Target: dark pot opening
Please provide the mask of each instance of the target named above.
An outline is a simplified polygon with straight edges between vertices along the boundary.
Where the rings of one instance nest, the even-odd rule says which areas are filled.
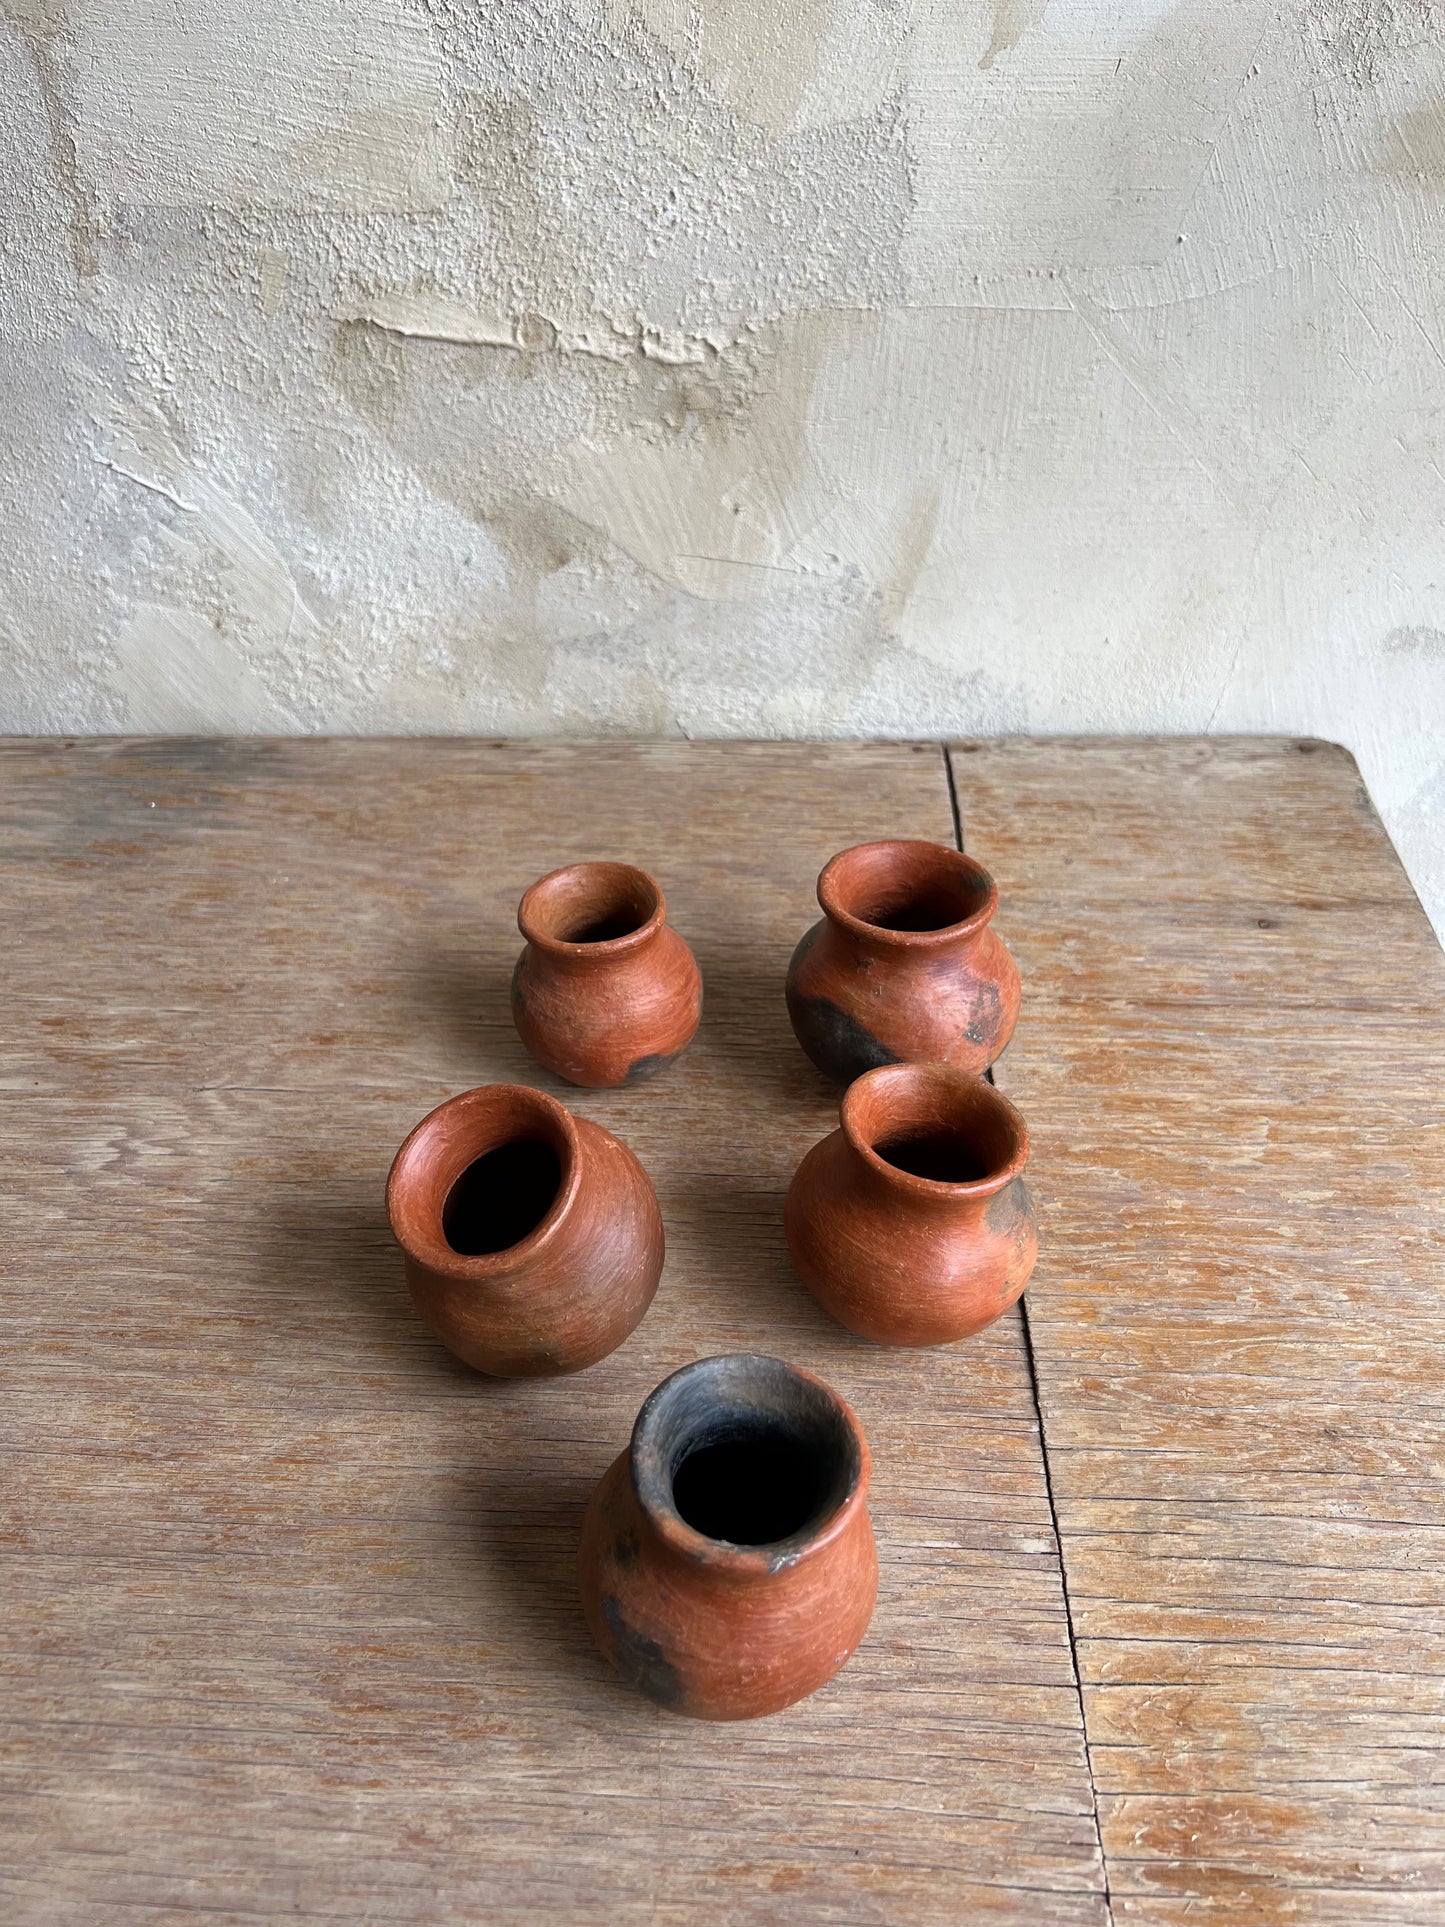
[[[522,1241],[543,1221],[555,1200],[562,1183],[562,1162],[554,1145],[537,1138],[523,1138],[497,1146],[469,1164],[452,1185],[442,1207],[442,1228],[447,1244],[461,1256],[479,1256],[501,1252]]]
[[[965,892],[923,887],[909,892],[894,903],[887,894],[858,910],[860,919],[880,928],[898,931],[917,932],[947,928],[966,919],[979,905]]]
[[[875,1143],[873,1148],[887,1163],[904,1172],[936,1182],[960,1184],[974,1182],[989,1177],[992,1167],[972,1135],[961,1131],[935,1130],[916,1134],[893,1135]]]
[[[661,898],[655,882],[644,872],[629,865],[604,862],[575,863],[540,880],[524,895],[518,919],[529,941],[588,945],[612,942],[639,931],[658,914]]]
[[[696,1362],[666,1380],[646,1402],[634,1432],[632,1459],[639,1498],[648,1510],[678,1519],[704,1537],[726,1545],[753,1547],[812,1537],[836,1514],[856,1485],[861,1463],[857,1437],[841,1402],[829,1390],[777,1360],[758,1355],[738,1354]]]
[[[804,1529],[817,1510],[825,1469],[803,1441],[782,1431],[761,1430],[754,1434],[725,1438],[689,1451],[673,1475],[673,1501],[682,1520],[707,1537],[745,1545],[771,1544]]]
[[[593,920],[566,932],[564,940],[576,943],[593,943],[606,942],[631,933],[646,920],[646,913],[621,909],[603,914]]]

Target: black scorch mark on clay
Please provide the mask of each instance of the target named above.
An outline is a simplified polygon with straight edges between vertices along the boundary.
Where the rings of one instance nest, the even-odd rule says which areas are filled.
[[[616,1597],[610,1594],[602,1599],[602,1615],[613,1641],[613,1660],[622,1676],[654,1702],[666,1706],[675,1705],[682,1695],[681,1681],[658,1642],[642,1634],[628,1622]]]
[[[969,1042],[981,1048],[990,1048],[998,1038],[1001,1020],[1001,1001],[998,986],[990,981],[976,984],[968,1022],[964,1034]]]
[[[788,1002],[789,1014],[797,1040],[817,1067],[834,1080],[847,1085],[870,1069],[902,1061],[858,1021],[828,998],[804,997],[789,993]]]
[[[634,1061],[629,1067],[623,1079],[623,1084],[629,1086],[645,1082],[658,1074],[676,1061],[683,1053],[679,1051],[669,1054],[656,1053],[644,1056]]]
[[[1017,1178],[1012,1181],[990,1201],[985,1213],[985,1221],[990,1232],[1001,1239],[1013,1236],[1023,1228],[1030,1216],[1030,1200],[1023,1180]]]

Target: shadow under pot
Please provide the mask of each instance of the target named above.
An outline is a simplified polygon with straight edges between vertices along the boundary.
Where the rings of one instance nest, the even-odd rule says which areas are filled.
[[[692,1363],[662,1382],[642,1406],[628,1450],[617,1459],[593,1493],[584,1521],[580,1566],[583,1607],[597,1645],[630,1685],[674,1712],[708,1720],[740,1720],[774,1713],[819,1689],[843,1666],[865,1635],[877,1595],[877,1555],[866,1503],[870,1465],[867,1443],[849,1406],[823,1381],[771,1357],[734,1353]]]
[[[928,1347],[967,1338],[993,1321],[1023,1294],[1038,1255],[1036,1222],[1021,1174],[1028,1158],[1028,1133],[1019,1112],[985,1080],[935,1064],[882,1067],[856,1080],[841,1101],[841,1128],[810,1150],[794,1175],[785,1206],[786,1239],[797,1275],[821,1306],[853,1332],[878,1344]]]
[[[512,978],[512,1015],[524,1045],[541,1064],[574,1084],[601,1089],[641,1081],[672,1063],[694,1037],[701,1014],[702,979],[690,948],[666,922],[665,900],[657,881],[643,870],[622,863],[585,861],[556,870],[532,885],[521,899],[517,922],[527,941]]]
[[[1013,1032],[1020,1006],[1020,977],[1012,956],[990,925],[998,905],[998,888],[984,867],[956,850],[926,841],[895,840],[862,844],[836,854],[820,873],[816,894],[825,916],[799,941],[787,972],[786,997],[793,1030],[806,1053],[822,1072],[843,1084],[882,1064],[931,1060],[980,1074],[998,1058]]]
[[[442,1343],[475,1369],[501,1378],[552,1375],[583,1369],[613,1351],[636,1327],[654,1296],[663,1264],[664,1230],[652,1183],[634,1155],[606,1129],[572,1115],[552,1097],[525,1086],[495,1085],[471,1090],[442,1104],[417,1125],[396,1154],[386,1188],[391,1228],[404,1253],[408,1286],[420,1316]]]

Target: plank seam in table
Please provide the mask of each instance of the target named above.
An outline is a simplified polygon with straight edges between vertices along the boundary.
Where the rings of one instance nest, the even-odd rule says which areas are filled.
[[[1067,1566],[1054,1493],[1047,1430],[1039,1394],[1038,1373],[1030,1326],[1027,1290],[1017,1304],[1030,1393],[1039,1440],[1042,1469],[1055,1548],[1057,1555],[1072,1674],[1077,1700],[1080,1726],[1102,1882],[1102,1897],[1107,1921],[1114,1923],[1108,1864],[1099,1821],[1098,1802],[1069,1589]],[[965,850],[965,826],[950,746],[945,742],[940,745],[948,789],[955,845],[960,852]]]

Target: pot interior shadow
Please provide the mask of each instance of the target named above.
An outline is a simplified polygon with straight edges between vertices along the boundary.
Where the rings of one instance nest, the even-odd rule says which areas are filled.
[[[879,1157],[898,1170],[934,1182],[958,1184],[975,1182],[989,1176],[989,1165],[966,1134],[941,1130],[880,1138],[872,1147]]]
[[[799,1531],[815,1513],[822,1491],[817,1461],[798,1440],[782,1433],[765,1433],[705,1443],[687,1454],[672,1476],[673,1503],[684,1521],[706,1537],[741,1545],[771,1545]]]
[[[543,1222],[562,1185],[562,1162],[554,1146],[539,1138],[523,1137],[504,1143],[473,1161],[454,1182],[442,1206],[442,1228],[447,1244],[461,1256],[496,1255],[522,1242]]]

